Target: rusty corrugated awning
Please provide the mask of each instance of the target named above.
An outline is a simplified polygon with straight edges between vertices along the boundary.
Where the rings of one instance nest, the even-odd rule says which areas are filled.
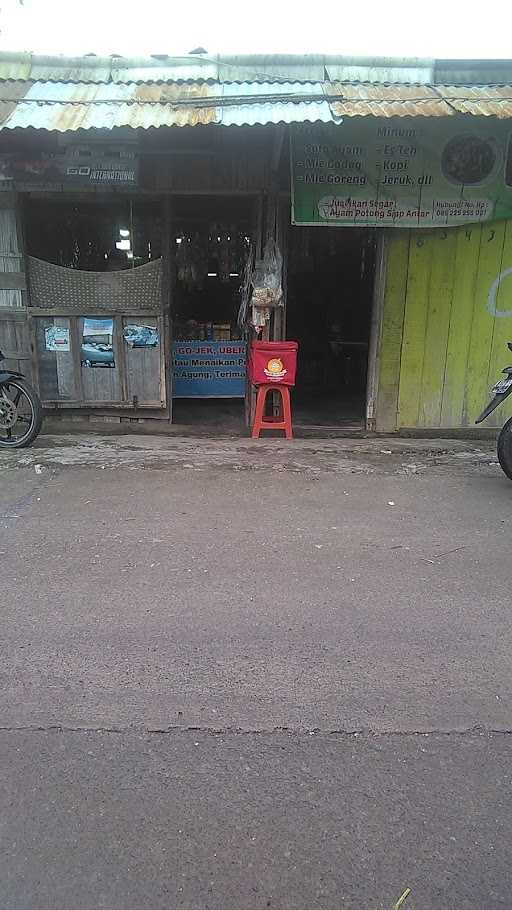
[[[165,126],[194,126],[200,124],[216,124],[228,126],[316,121],[335,122],[337,118],[329,105],[336,88],[322,84],[229,84],[223,85],[207,83],[160,84],[121,84],[29,83],[14,82],[7,85],[0,85],[0,129],[41,129],[60,132],[93,129],[110,129],[118,127],[147,128]]]
[[[169,59],[165,55],[148,58],[44,57],[25,54],[0,53],[0,129],[39,129],[62,132],[123,127],[142,129],[164,126],[190,126],[212,124],[231,126],[311,122],[339,123],[347,117],[409,117],[434,118],[467,115],[512,119],[512,62],[500,61],[495,72],[511,74],[508,84],[476,85],[435,84],[435,72],[450,73],[450,62],[373,58],[341,58],[312,55],[303,58],[292,56],[211,57],[203,54]],[[487,72],[479,63],[478,73]],[[394,82],[378,81],[396,77]]]

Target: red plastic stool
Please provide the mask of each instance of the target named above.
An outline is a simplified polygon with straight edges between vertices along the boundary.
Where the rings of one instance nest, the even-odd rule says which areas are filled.
[[[290,394],[288,386],[272,384],[263,384],[258,387],[254,422],[252,429],[252,439],[259,438],[261,430],[284,430],[286,439],[293,439],[291,411]],[[269,392],[278,392],[281,398],[280,407],[281,415],[269,417],[264,416],[265,407],[267,396]]]

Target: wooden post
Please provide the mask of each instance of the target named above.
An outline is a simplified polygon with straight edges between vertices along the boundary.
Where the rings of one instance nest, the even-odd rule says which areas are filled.
[[[113,315],[113,337],[112,341],[116,367],[119,371],[119,379],[121,398],[123,402],[128,401],[128,383],[126,361],[126,353],[124,339],[124,319],[122,315]]]
[[[83,334],[83,317],[72,317],[70,320],[70,332],[71,348],[73,359],[73,364],[75,384],[75,393],[77,400],[81,402],[84,398],[81,359],[81,350]]]
[[[168,194],[163,201],[163,218],[164,222],[162,292],[163,317],[164,335],[161,346],[161,388],[165,388],[165,395],[167,403],[169,423],[172,423],[173,402],[172,397],[173,382],[172,367],[172,307],[176,277],[175,272],[175,256],[176,252],[172,227],[173,218],[172,197]]]

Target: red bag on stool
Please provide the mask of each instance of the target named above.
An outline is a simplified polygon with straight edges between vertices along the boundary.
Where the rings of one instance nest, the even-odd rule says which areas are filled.
[[[291,386],[295,385],[298,343],[294,341],[276,342],[253,341],[250,348],[249,359],[249,378],[254,385],[277,384]]]

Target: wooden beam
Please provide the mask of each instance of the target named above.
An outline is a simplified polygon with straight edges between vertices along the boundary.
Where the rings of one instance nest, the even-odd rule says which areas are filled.
[[[0,271],[0,290],[26,290],[27,286],[26,280],[26,276],[24,272],[10,272]]]
[[[100,306],[81,306],[79,310],[76,306],[72,307],[64,305],[52,308],[42,307],[29,307],[31,317],[40,316],[46,317],[63,316],[74,317],[92,315],[99,317],[113,317],[120,316],[141,318],[145,316],[159,316],[163,313],[161,307],[147,307],[139,309],[130,308],[125,310],[114,309],[110,309]]]
[[[6,320],[7,321],[15,321],[28,322],[28,315],[27,310],[23,308],[9,307],[4,308],[0,307],[0,321]]]
[[[173,315],[173,306],[176,282],[176,246],[174,242],[173,219],[173,205],[170,195],[163,198],[163,218],[164,222],[163,245],[162,298],[163,319],[159,320],[160,336],[160,398],[166,402],[169,416],[169,423],[172,423],[173,400],[172,395],[173,378],[172,361]]]

